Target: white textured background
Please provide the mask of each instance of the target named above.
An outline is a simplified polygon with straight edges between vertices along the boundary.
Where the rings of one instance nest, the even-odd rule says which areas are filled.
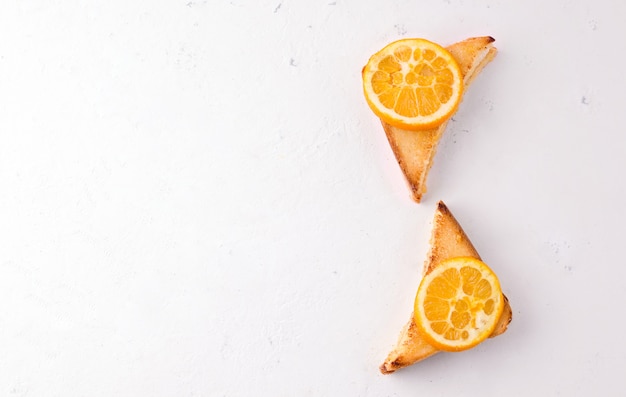
[[[0,396],[334,396],[621,395],[626,371],[624,259],[626,141],[624,127],[626,5],[620,0],[498,1],[300,1],[142,0],[138,1],[4,0],[0,6]],[[402,37],[425,37],[445,45],[476,35],[493,35],[500,53],[472,86],[442,141],[422,205],[413,203],[379,124],[363,101],[359,73],[370,55],[389,42]],[[514,320],[506,334],[465,353],[443,354],[387,377],[377,370],[408,317],[426,252],[435,202],[444,199],[486,260],[497,272],[514,310]]]

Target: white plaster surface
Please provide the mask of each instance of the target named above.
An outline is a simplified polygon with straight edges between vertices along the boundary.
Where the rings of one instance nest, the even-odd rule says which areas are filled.
[[[624,225],[626,221],[626,154],[625,105],[626,3],[615,0],[441,1],[137,0],[133,1],[5,0],[0,3],[0,396],[557,396],[624,395],[626,367]],[[441,143],[423,204],[413,203],[378,122],[364,102],[359,74],[368,57],[388,42],[403,37],[425,37],[445,45],[478,34],[495,36],[499,54],[472,85]],[[496,270],[515,313],[507,333],[464,353],[440,355],[386,377],[377,370],[409,315],[425,255],[435,203],[441,198],[449,205],[487,263]]]

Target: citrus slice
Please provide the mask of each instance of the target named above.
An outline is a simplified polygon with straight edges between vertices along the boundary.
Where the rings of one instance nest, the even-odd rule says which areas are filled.
[[[420,284],[415,301],[414,314],[417,327],[428,343],[443,351],[459,351],[468,349],[483,341],[493,332],[503,310],[504,300],[497,277],[487,265],[478,259],[467,257],[458,257],[447,260],[424,276]]]
[[[447,50],[437,44],[424,39],[413,38],[398,40],[388,45],[371,57],[362,72],[364,93],[369,106],[378,117],[392,126],[408,130],[422,130],[436,127],[446,121],[458,107],[463,93],[463,77],[457,62]]]

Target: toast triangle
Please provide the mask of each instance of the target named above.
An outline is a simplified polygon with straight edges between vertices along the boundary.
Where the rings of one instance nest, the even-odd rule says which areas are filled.
[[[426,179],[433,162],[438,143],[446,128],[447,121],[436,128],[422,131],[412,131],[400,129],[381,121],[391,147],[412,192],[412,197],[416,202],[420,202],[423,195],[426,191]],[[493,45],[494,39],[489,36],[470,38],[454,44],[446,48],[459,64],[464,80],[465,89],[469,86],[484,67],[495,57],[497,50]]]
[[[443,202],[439,201],[434,218],[429,251],[424,265],[423,274],[427,274],[447,259],[462,256],[467,256],[480,259],[479,255],[460,225]],[[380,367],[380,371],[384,374],[388,374],[422,360],[435,354],[438,350],[425,342],[419,332],[412,312],[410,318],[401,332],[397,344]],[[507,298],[504,296],[504,309],[495,329],[490,337],[494,337],[505,332],[512,319],[512,311]]]

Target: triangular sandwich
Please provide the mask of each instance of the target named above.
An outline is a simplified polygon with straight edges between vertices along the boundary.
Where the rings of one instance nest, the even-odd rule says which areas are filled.
[[[447,121],[434,129],[419,131],[410,131],[394,127],[381,120],[385,133],[412,192],[412,198],[419,203],[426,190],[426,179],[433,162],[438,143],[447,125]],[[497,50],[492,43],[496,40],[489,36],[472,38],[456,43],[446,48],[452,55],[457,62],[463,75],[464,84],[466,89],[485,66],[495,57]]]
[[[440,201],[435,213],[429,251],[424,266],[423,274],[427,274],[440,264],[447,259],[462,256],[467,256],[480,259],[480,256],[457,221],[444,203]],[[412,312],[410,319],[401,332],[397,344],[380,367],[380,371],[385,375],[424,359],[439,351],[425,342],[419,332]],[[495,329],[490,337],[494,337],[505,332],[512,319],[512,312],[507,298],[504,296],[504,308]]]

